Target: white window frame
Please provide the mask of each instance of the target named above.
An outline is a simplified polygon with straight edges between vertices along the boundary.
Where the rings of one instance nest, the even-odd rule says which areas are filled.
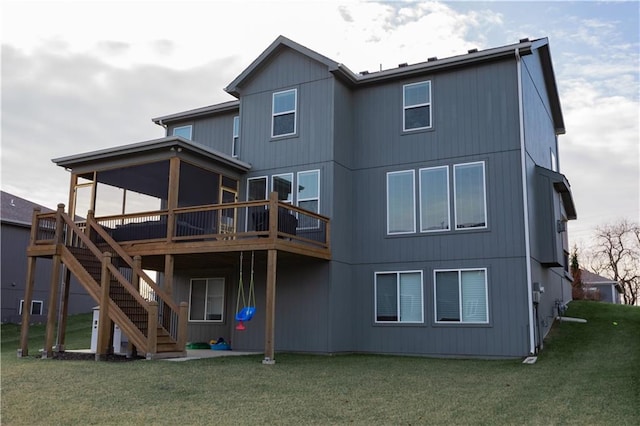
[[[403,132],[409,132],[428,129],[432,128],[433,125],[432,120],[432,101],[431,80],[427,80],[425,81],[417,82],[403,85]],[[406,128],[406,110],[420,107],[424,107],[429,106],[429,125],[427,126],[412,128]],[[406,88],[413,86],[424,85],[425,83],[428,87],[429,95],[427,102],[409,105],[406,104]]]
[[[272,108],[271,131],[271,138],[279,138],[294,135],[297,133],[297,88],[294,88],[272,93]],[[290,114],[293,113],[293,132],[280,134],[276,135],[274,133],[275,128],[274,123],[276,117],[282,115]],[[293,92],[294,96],[294,109],[292,110],[281,111],[277,113],[275,111],[275,99],[277,95],[288,93],[289,92]]]
[[[377,324],[420,324],[424,323],[424,279],[422,270],[407,270],[405,271],[377,271],[374,275],[374,322]],[[400,276],[403,274],[420,274],[420,299],[421,317],[419,321],[402,321],[401,316],[401,295]],[[398,319],[395,321],[378,321],[378,314],[377,310],[378,306],[378,295],[377,284],[379,275],[396,275],[396,300],[397,304],[396,308],[396,312]]]
[[[290,191],[288,200],[278,200],[285,203],[294,205],[294,191],[297,196],[297,191],[295,191],[296,185],[294,178],[294,172],[290,172],[288,173],[282,173],[271,175],[271,179],[270,186],[272,192],[275,191],[274,182],[276,177],[289,176],[291,177],[290,181],[292,186]]]
[[[487,268],[462,268],[460,269],[435,269],[433,272],[433,297],[434,319],[435,323],[440,324],[452,324],[456,325],[460,324],[464,325],[469,324],[489,324],[489,300],[488,277],[488,272]],[[463,318],[462,283],[462,273],[467,271],[482,271],[484,275],[485,304],[486,320],[481,322],[464,321]],[[437,304],[438,300],[437,295],[437,283],[436,278],[438,272],[457,272],[458,276],[458,295],[459,311],[460,321],[439,321],[438,318]]]
[[[176,135],[176,131],[178,130],[185,129],[189,128],[189,137],[186,137],[185,139],[192,140],[193,131],[193,127],[190,123],[189,125],[185,125],[176,127],[173,128],[172,133],[173,136],[178,136],[180,135]],[[181,137],[185,138],[184,137],[184,136],[180,136]]]
[[[312,170],[308,170],[302,171],[297,172],[296,177],[296,206],[304,208],[300,206],[300,202],[317,200],[317,210],[318,211],[314,212],[319,214],[320,210],[320,195],[321,191],[320,184],[321,184],[320,177],[320,169],[316,169]],[[317,186],[318,190],[317,197],[300,198],[300,175],[306,174],[315,174],[317,181]],[[308,226],[298,227],[297,229],[301,230],[308,229],[318,229],[320,225],[319,220],[313,220],[314,226]],[[299,221],[301,219],[298,217]]]
[[[555,172],[558,172],[558,168],[557,159],[554,151],[553,148],[550,148],[550,156],[551,170]]]
[[[232,157],[238,157],[238,152],[239,134],[240,118],[239,116],[235,116],[233,117],[233,121],[232,150],[231,148],[232,153]]]
[[[461,163],[453,165],[453,177],[454,199],[454,230],[458,231],[462,231],[482,229],[488,229],[487,201],[486,174],[486,168],[485,161],[477,161],[475,162]],[[477,164],[482,164],[482,177],[483,199],[483,204],[484,226],[458,228],[457,194],[456,173],[456,168],[464,166],[474,165]]]
[[[420,168],[418,174],[419,196],[420,229],[420,232],[425,233],[442,232],[446,232],[451,231],[451,208],[450,206],[451,202],[449,168],[448,164],[443,166],[440,166],[424,168]],[[446,186],[447,198],[446,202],[447,208],[447,228],[439,229],[424,229],[423,218],[423,210],[424,206],[422,196],[423,193],[422,188],[422,171],[435,170],[436,169],[445,169],[446,173]]]
[[[43,314],[44,302],[41,300],[32,300],[31,303],[30,315],[41,315]],[[19,310],[18,315],[22,315],[24,303],[24,299],[20,299],[19,306]],[[40,305],[39,313],[34,313],[34,307],[35,303]]]
[[[212,323],[225,323],[226,292],[226,279],[223,277],[201,277],[199,278],[194,278],[190,279],[189,286],[189,303],[188,320],[189,322]],[[209,280],[222,280],[222,293],[221,312],[221,316],[220,320],[206,320],[208,298],[209,284]],[[205,296],[203,301],[204,305],[203,311],[205,318],[203,319],[191,319],[192,301],[193,281],[202,281],[202,280],[206,281],[207,285],[206,286]]]
[[[411,234],[416,232],[416,207],[415,184],[415,170],[411,169],[407,170],[402,170],[390,172],[387,172],[386,177],[386,197],[387,195],[386,203],[387,225],[387,235],[396,235]],[[405,174],[410,172],[412,179],[411,178],[412,185],[411,189],[412,197],[412,204],[411,208],[412,216],[412,224],[413,228],[409,231],[398,231],[390,232],[390,198],[389,177],[393,175],[400,174]]]

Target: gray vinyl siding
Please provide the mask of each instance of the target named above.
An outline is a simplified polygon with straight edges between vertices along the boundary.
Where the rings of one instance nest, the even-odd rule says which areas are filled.
[[[253,166],[241,184],[241,200],[246,194],[246,178],[320,169],[320,213],[331,217],[331,261],[281,257],[278,262],[276,298],[276,350],[302,352],[358,352],[414,354],[448,356],[513,357],[528,355],[530,334],[521,157],[517,70],[516,58],[354,88],[334,79],[326,66],[292,50],[282,48],[239,88],[241,117],[240,159]],[[415,205],[419,204],[418,170],[426,167],[449,166],[450,182],[450,223],[455,227],[453,165],[481,161],[485,164],[487,229],[419,233],[419,211],[416,207],[416,233],[405,235],[386,235],[386,174],[393,171],[415,170]],[[433,273],[435,269],[487,268],[489,324],[437,324],[434,319]],[[546,224],[536,223],[534,209],[540,199],[534,190],[535,164],[548,166],[549,151],[556,143],[538,57],[530,54],[523,69],[527,181],[531,236]],[[423,271],[424,324],[376,324],[374,320],[374,276],[377,271]],[[243,333],[235,332],[233,317],[237,287],[237,271],[229,271],[227,322],[221,326],[190,324],[190,339],[230,338],[237,350],[262,350],[264,343],[265,254],[261,252],[256,270],[257,314]],[[432,82],[432,129],[402,132],[402,85],[427,80]],[[545,301],[539,309],[541,333],[545,334],[553,321],[554,300],[566,300],[566,283],[560,268],[543,268],[532,259],[532,279],[545,285]],[[271,138],[272,93],[289,89],[297,89],[296,134],[280,138]],[[217,137],[214,122],[197,126],[199,134]],[[224,140],[230,150],[232,121]]]

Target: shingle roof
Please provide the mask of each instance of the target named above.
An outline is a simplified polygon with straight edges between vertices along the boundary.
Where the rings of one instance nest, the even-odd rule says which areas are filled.
[[[32,219],[33,211],[36,207],[40,208],[43,213],[48,212],[54,212],[51,209],[6,192],[1,191],[0,206],[0,218],[2,222],[10,223],[19,225],[30,226]]]

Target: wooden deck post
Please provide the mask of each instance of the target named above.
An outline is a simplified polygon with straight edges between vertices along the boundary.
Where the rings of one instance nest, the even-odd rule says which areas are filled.
[[[58,352],[64,352],[64,348],[66,335],[66,326],[68,314],[68,309],[70,288],[71,272],[68,268],[65,268],[64,277],[62,292],[62,297],[60,309],[60,315],[58,321],[57,340],[57,344],[55,350]]]
[[[266,299],[265,318],[265,357],[262,363],[268,365],[275,364],[274,353],[275,327],[275,307],[276,285],[277,259],[277,250],[273,249],[268,250],[267,269]]]
[[[173,296],[173,289],[174,267],[174,256],[171,254],[165,254],[165,267],[163,281],[163,288],[169,295]]]
[[[185,351],[187,340],[188,327],[187,329],[188,321],[188,303],[183,301],[179,306],[178,335],[178,339],[177,341],[178,347],[181,351]]]
[[[168,192],[167,207],[168,211],[167,226],[167,242],[171,242],[175,233],[175,210],[178,206],[178,199],[180,172],[180,159],[177,157],[170,158],[169,171]]]
[[[49,358],[53,356],[54,334],[58,310],[58,303],[60,283],[60,276],[62,261],[57,248],[56,253],[52,259],[52,268],[50,282],[50,287],[48,305],[47,320],[45,336],[45,343],[42,355],[43,359]],[[62,244],[64,236],[63,229],[63,221],[62,216],[65,205],[61,203],[57,205],[54,241],[56,245]]]
[[[151,360],[157,352],[157,339],[158,317],[158,303],[155,301],[148,301],[148,323],[147,338],[146,359]]]
[[[18,359],[19,358],[28,356],[28,334],[30,321],[31,305],[33,293],[34,282],[36,263],[36,257],[28,256],[27,273],[25,291],[22,308],[21,339],[20,347],[17,352]],[[33,227],[38,226],[34,221]]]
[[[112,261],[112,253],[104,251],[102,259],[101,280],[101,288],[100,307],[98,325],[98,331],[97,348],[95,356],[95,361],[105,360],[109,351],[108,348],[110,336],[111,321],[109,317],[110,286],[111,276],[108,266]]]
[[[268,212],[269,216],[269,236],[273,241],[277,240],[278,234],[278,209],[279,211],[278,202],[278,193],[274,191],[269,194],[269,208]]]

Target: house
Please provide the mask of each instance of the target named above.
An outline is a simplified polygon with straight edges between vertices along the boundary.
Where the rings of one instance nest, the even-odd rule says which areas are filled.
[[[2,296],[0,316],[3,323],[20,323],[24,306],[25,278],[25,272],[27,268],[27,259],[25,255],[29,242],[31,225],[34,208],[38,208],[42,212],[53,212],[51,210],[22,198],[1,190],[0,195],[1,252],[1,290]],[[28,309],[31,322],[45,322],[49,311],[49,290],[51,278],[51,262],[41,261],[35,270],[33,295]],[[81,286],[75,280],[69,289],[69,300],[68,313],[72,314],[90,312],[95,303]]]
[[[580,275],[582,283],[582,290],[585,299],[597,300],[599,301],[617,304],[623,303],[621,299],[623,292],[621,285],[617,281],[609,279],[583,269],[580,269]]]
[[[539,352],[560,306],[571,300],[571,278],[568,271],[567,222],[577,217],[568,180],[561,174],[558,138],[565,130],[548,42],[545,38],[442,58],[376,72],[357,72],[281,35],[225,88],[234,100],[152,119],[167,130],[164,138],[53,159],[54,163],[71,171],[70,200],[54,214],[38,215],[34,224],[35,242],[27,253],[30,258],[47,257],[70,268],[102,307],[97,357],[108,349],[109,319],[116,322],[138,350],[150,358],[184,353],[184,344],[224,337],[237,350],[264,350],[266,363],[273,363],[276,351],[323,353],[369,353],[492,358],[525,356]],[[237,331],[236,312],[245,307],[256,307],[255,315]],[[45,356],[51,352],[52,337],[45,344]],[[157,281],[144,271],[158,271]],[[254,289],[254,298],[241,298]]]

